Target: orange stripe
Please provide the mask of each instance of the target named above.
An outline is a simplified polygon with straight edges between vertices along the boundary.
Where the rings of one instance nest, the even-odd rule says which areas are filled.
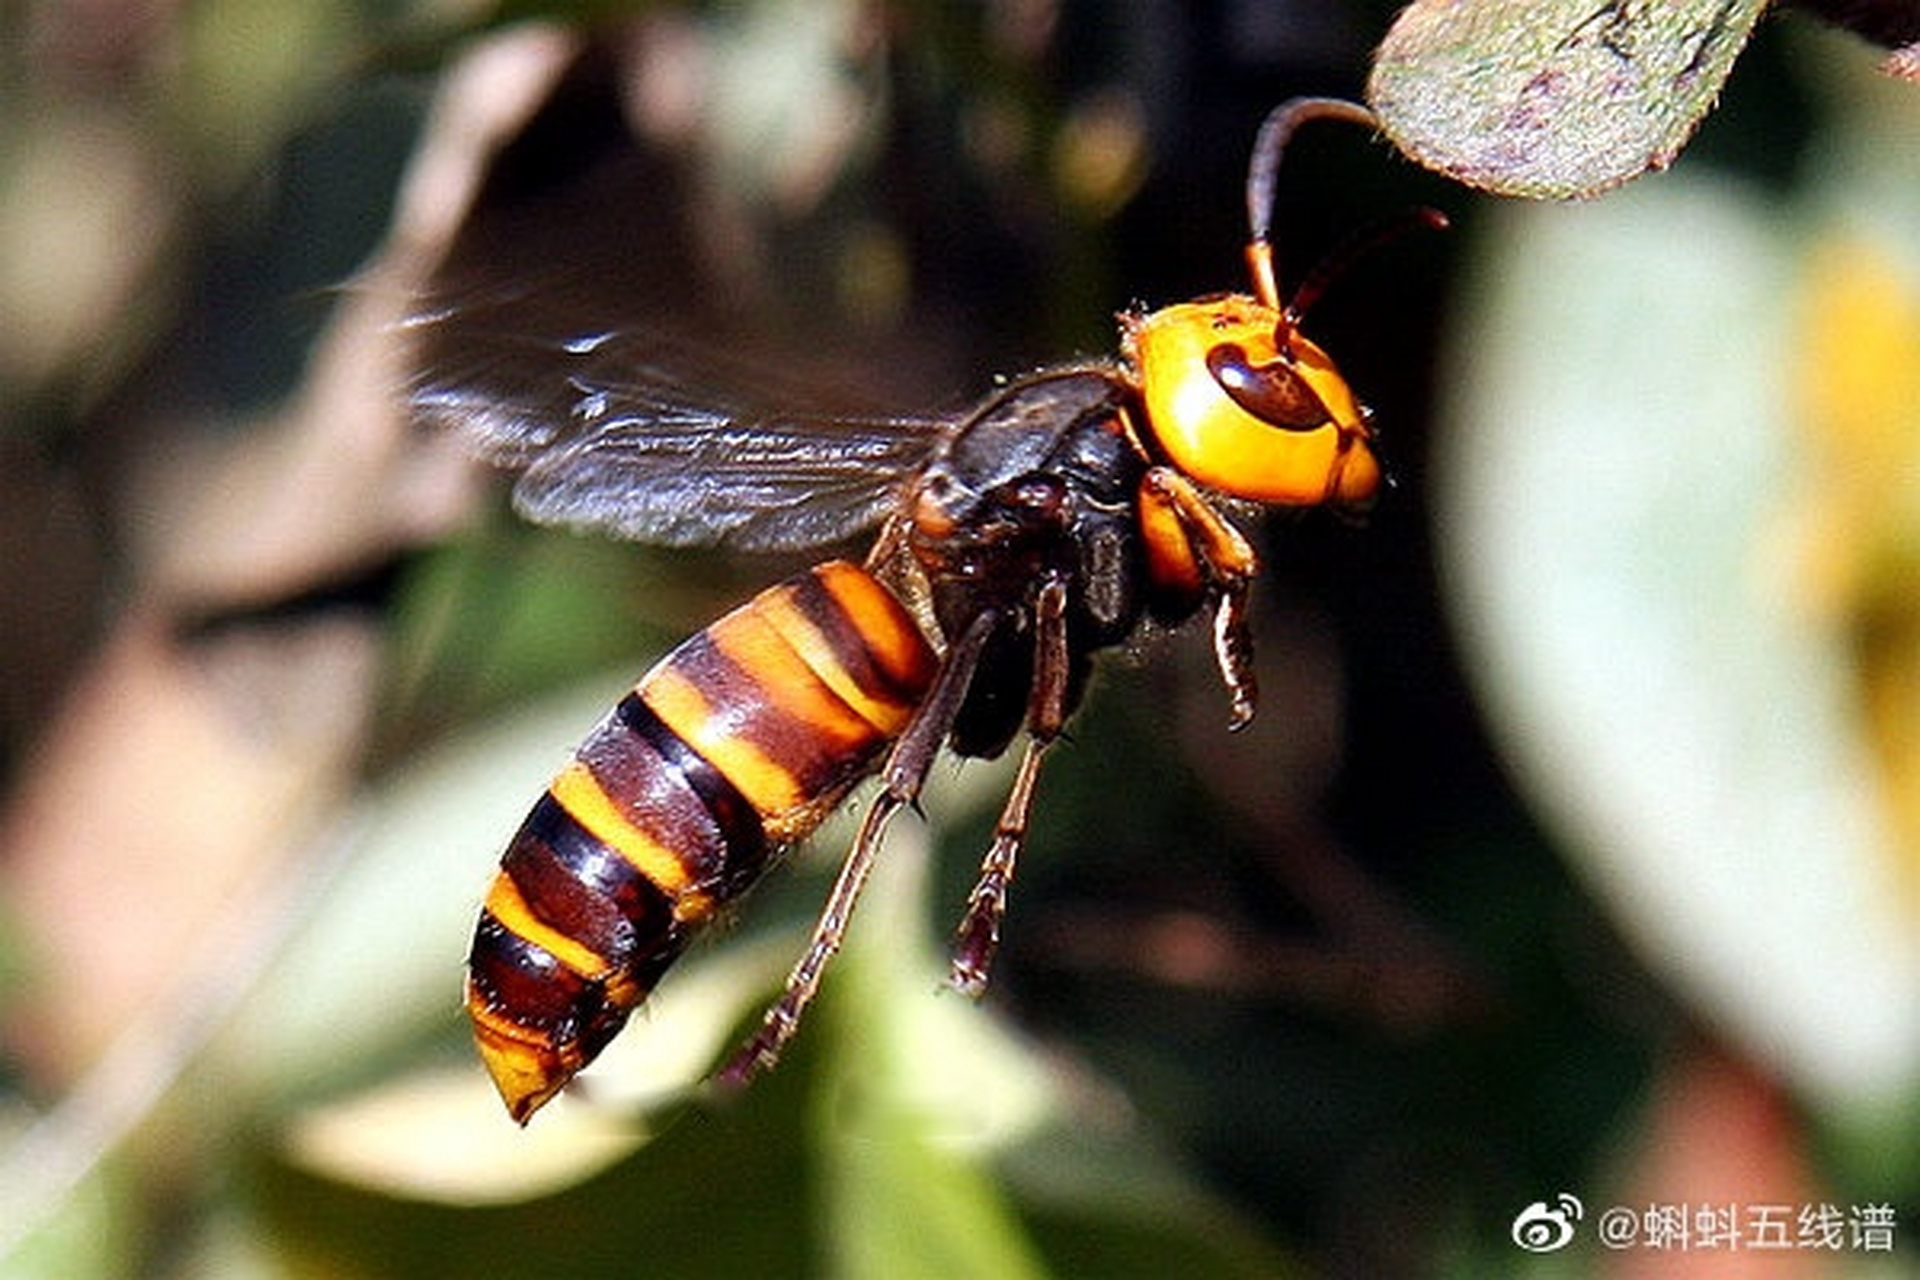
[[[862,686],[831,640],[788,590],[762,598],[762,612],[768,623],[827,687],[874,729],[890,738],[903,729],[915,706]],[[920,665],[920,656],[932,657],[924,641],[893,600],[864,574],[843,565],[841,574],[818,574],[821,583],[860,632],[860,638],[874,664],[892,676]],[[901,623],[905,623],[909,634],[901,632]]]
[[[756,684],[769,712],[812,730],[814,752],[839,756],[856,752],[871,744],[876,736],[875,726],[833,688],[811,661],[790,642],[770,615],[783,611],[791,613],[791,603],[776,598],[787,593],[770,592],[756,600],[753,607],[727,616],[708,629],[713,646]]]
[[[606,958],[560,932],[537,917],[525,901],[511,877],[503,873],[496,877],[486,899],[486,907],[507,931],[551,953],[562,965],[585,978],[599,978],[608,972],[610,964]]]
[[[660,844],[634,823],[626,808],[610,798],[585,764],[575,759],[555,780],[550,789],[556,801],[588,832],[621,855],[662,892],[675,900],[692,888],[686,865],[674,851]]]
[[[761,612],[766,622],[814,675],[870,728],[882,728],[898,714],[891,701],[877,699],[861,689],[838,659],[825,637],[788,595],[761,600]]]
[[[737,726],[725,717],[716,716],[701,691],[670,664],[654,669],[642,683],[643,699],[665,725],[724,775],[768,821],[805,804],[809,798],[794,775],[736,732]]]
[[[901,704],[901,728],[915,707],[918,696],[930,686],[941,661],[909,609],[870,574],[848,563],[835,561],[815,570],[819,583],[833,596],[862,636],[868,653],[903,691],[911,691],[914,700]]]
[[[514,1121],[524,1124],[534,1111],[550,1099],[586,1064],[576,1042],[557,1046],[547,1034],[523,1027],[505,1015],[497,1014],[470,994],[468,1004],[475,1041],[482,1059]]]

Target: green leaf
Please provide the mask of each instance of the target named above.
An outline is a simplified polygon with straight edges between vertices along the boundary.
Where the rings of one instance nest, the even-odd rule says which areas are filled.
[[[1608,0],[1474,0],[1424,0],[1402,11],[1377,55],[1367,94],[1390,139],[1415,160],[1473,186],[1508,195],[1561,198],[1591,195],[1670,164],[1712,105],[1763,8],[1765,0]]]
[[[1015,1280],[1047,1275],[1011,1202],[981,1155],[1021,1136],[1058,1104],[1036,1062],[984,1008],[942,989],[941,965],[926,924],[930,851],[924,826],[896,831],[869,884],[812,1033],[825,1034],[827,1077],[812,1110],[821,1151],[825,1214],[834,1273],[855,1280],[992,1276]]]
[[[1728,1042],[1831,1111],[1882,1107],[1910,1091],[1920,1059],[1920,914],[1899,887],[1910,872],[1879,808],[1863,709],[1871,704],[1843,612],[1850,599],[1872,600],[1875,634],[1890,634],[1880,600],[1911,602],[1912,572],[1894,595],[1873,596],[1876,530],[1893,528],[1916,432],[1905,350],[1914,285],[1912,165],[1889,165],[1887,139],[1920,123],[1910,92],[1886,119],[1819,135],[1824,181],[1785,198],[1700,171],[1575,209],[1503,206],[1469,270],[1484,283],[1460,323],[1434,481],[1445,578],[1490,725],[1517,779],[1644,960]],[[1844,215],[1814,222],[1807,210],[1829,205]]]
[[[798,945],[785,899],[815,905],[825,877],[795,866],[754,895],[741,929],[676,968],[635,1026],[524,1131],[505,1120],[478,1067],[463,1055],[293,1113],[259,1159],[255,1199],[278,1257],[311,1274],[379,1276],[714,1276],[993,1278],[1190,1276],[1240,1280],[1289,1274],[1290,1268],[1272,1244],[1159,1152],[1126,1110],[1073,1074],[1010,1029],[994,1010],[944,988],[944,954],[930,925],[929,827],[903,818],[886,846],[819,999],[780,1064],[735,1098],[694,1086],[756,1018]],[[947,816],[997,799],[1005,768],[984,767],[935,778],[929,809]],[[303,1050],[272,1059],[339,1075],[310,1037]],[[851,822],[838,821],[820,838],[830,859],[851,837]],[[414,948],[455,957],[458,939],[426,948],[412,933]]]

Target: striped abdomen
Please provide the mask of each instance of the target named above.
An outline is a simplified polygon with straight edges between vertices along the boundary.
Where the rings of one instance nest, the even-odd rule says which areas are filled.
[[[939,659],[899,600],[863,569],[836,560],[765,591],[670,652],[596,728],[526,819],[508,848],[479,920],[470,957],[466,1000],[480,1051],[511,1114],[522,1123],[606,1045],[703,923],[755,881],[779,848],[812,832],[853,784],[872,772],[889,743],[901,732],[933,679]]]

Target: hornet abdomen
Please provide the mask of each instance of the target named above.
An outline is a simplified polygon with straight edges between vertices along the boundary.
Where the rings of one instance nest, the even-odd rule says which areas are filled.
[[[835,560],[766,590],[679,646],[657,664],[594,730],[534,807],[509,845],[479,920],[469,960],[466,1002],[485,1063],[515,1120],[524,1121],[606,1046],[703,924],[752,884],[784,847],[808,835],[876,764],[920,704],[940,659],[903,604],[870,573]]]

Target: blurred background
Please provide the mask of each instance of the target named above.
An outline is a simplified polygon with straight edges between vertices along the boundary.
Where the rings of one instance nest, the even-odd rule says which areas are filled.
[[[1344,270],[1306,324],[1374,411],[1397,484],[1361,528],[1311,512],[1258,522],[1260,719],[1235,736],[1203,633],[1155,637],[1109,663],[1044,775],[992,991],[978,1007],[940,989],[945,950],[1009,779],[999,763],[937,768],[923,820],[903,818],[809,1024],[777,1072],[726,1105],[696,1087],[779,985],[852,831],[835,822],[680,966],[614,1049],[525,1132],[506,1120],[471,1051],[458,996],[471,922],[505,839],[589,725],[671,644],[806,560],[641,548],[523,525],[454,444],[408,428],[403,316],[436,265],[504,317],[645,325],[761,385],[905,410],[958,411],[1004,374],[1115,350],[1114,312],[1242,287],[1246,157],[1264,112],[1296,93],[1360,94],[1392,4],[803,3],[509,5],[41,0],[0,11],[0,762],[0,1276],[1920,1275],[1920,163],[1920,90],[1879,75],[1880,50],[1791,14],[1764,18],[1698,136],[1670,171],[1580,205],[1501,202],[1422,171],[1361,131],[1317,125],[1287,155],[1275,233],[1289,281],[1373,219],[1426,203],[1456,230],[1395,240]],[[1542,1217],[1576,1227],[1565,1249],[1531,1252]]]

